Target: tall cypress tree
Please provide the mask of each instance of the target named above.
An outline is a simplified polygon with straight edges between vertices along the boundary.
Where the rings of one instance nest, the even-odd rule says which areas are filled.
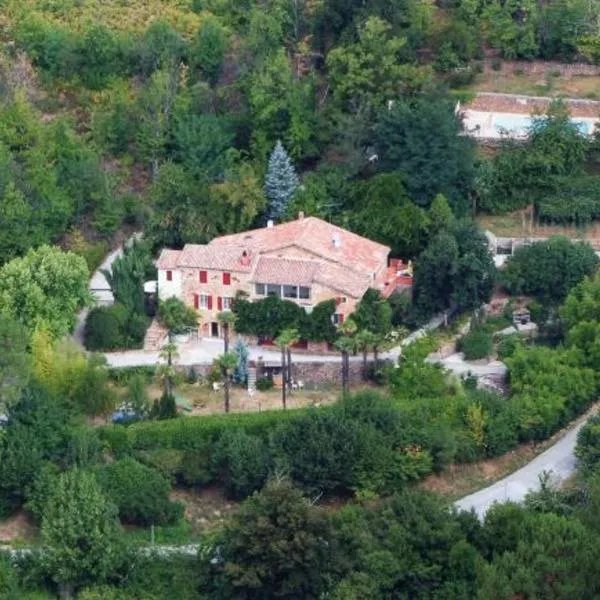
[[[280,141],[278,141],[269,159],[268,170],[265,182],[265,194],[269,202],[267,210],[267,216],[269,219],[276,220],[280,219],[284,216],[287,206],[292,199],[298,187],[298,178],[294,168],[289,157]]]

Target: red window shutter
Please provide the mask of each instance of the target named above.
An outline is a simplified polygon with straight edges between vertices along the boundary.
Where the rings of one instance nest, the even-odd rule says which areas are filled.
[[[199,279],[200,283],[207,283],[207,271],[200,271],[199,275]]]
[[[222,309],[222,297],[218,297],[217,300],[217,306],[219,311],[223,310]]]
[[[212,310],[213,304],[213,299],[212,295],[209,295],[207,304],[208,310]]]
[[[193,297],[194,303],[194,308],[197,309],[199,308],[199,296],[196,294],[194,294],[194,299]]]
[[[224,272],[223,275],[223,285],[230,285],[231,283],[231,274],[228,272]]]
[[[166,273],[166,280],[168,281],[172,281],[172,272],[171,270],[167,270]]]
[[[342,303],[342,298],[337,296],[335,300],[337,306],[338,305]]]
[[[338,316],[339,317],[339,321],[338,321],[340,325],[344,322],[344,315],[340,313]]]

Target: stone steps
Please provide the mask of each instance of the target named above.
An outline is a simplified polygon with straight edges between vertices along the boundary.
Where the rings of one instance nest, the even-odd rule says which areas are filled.
[[[161,348],[168,334],[167,329],[156,319],[154,319],[151,324],[146,333],[144,341],[144,350],[151,351],[156,351]]]

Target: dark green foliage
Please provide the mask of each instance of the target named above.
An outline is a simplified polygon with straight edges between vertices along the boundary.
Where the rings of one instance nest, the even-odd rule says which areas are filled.
[[[256,380],[256,387],[258,391],[267,391],[273,388],[274,387],[274,383],[272,379],[268,377],[262,377]]]
[[[532,204],[538,206],[540,216],[549,220],[585,223],[595,214],[594,190],[598,187],[593,178],[586,177],[584,171],[588,141],[571,121],[565,105],[558,101],[549,108],[548,115],[534,117],[526,145],[519,145],[513,141],[507,141],[501,151],[481,174],[482,190],[481,207],[492,212],[506,212]],[[564,202],[564,198],[569,198],[569,202]]]
[[[198,325],[198,314],[192,309],[187,306],[179,299],[175,297],[171,297],[161,302],[159,306],[158,313],[159,318],[171,334],[178,334],[185,333],[190,328]]]
[[[168,480],[153,469],[143,465],[131,458],[125,458],[116,462],[96,470],[94,474],[107,498],[118,507],[119,517],[123,523],[143,525],[165,525],[174,523],[181,518],[183,511],[183,505],[169,501],[170,486]]]
[[[31,367],[30,357],[27,351],[29,340],[27,329],[17,322],[4,316],[0,316],[0,410],[5,410],[18,400],[29,379]]]
[[[152,260],[152,256],[146,243],[135,240],[123,249],[123,254],[113,262],[110,271],[104,273],[107,278],[116,301],[127,307],[129,311],[144,314],[145,306],[143,285],[146,280],[156,279],[156,269]]]
[[[163,393],[160,399],[154,401],[150,416],[153,419],[161,420],[172,419],[177,416],[177,408],[175,399],[172,394]]]
[[[107,351],[131,348],[139,348],[143,342],[146,330],[151,320],[143,314],[129,312],[124,305],[117,303],[107,307],[98,307],[93,309],[87,317],[85,331],[85,344],[87,349],[93,351]]]
[[[233,309],[236,315],[236,331],[242,334],[248,334],[270,339],[274,339],[285,329],[294,328],[304,331],[304,324],[307,318],[305,310],[296,303],[273,296],[254,302],[250,302],[242,298],[236,298]]]
[[[213,598],[237,598],[250,600],[259,597],[268,600],[279,598],[315,600],[325,591],[327,582],[326,573],[333,555],[330,526],[322,509],[312,506],[286,481],[273,481],[262,492],[254,495],[246,502],[225,529],[221,539],[222,572],[216,580],[221,584],[208,595]]]
[[[331,412],[314,411],[287,424],[282,425],[275,430],[271,438],[271,447],[276,466],[280,471],[288,474],[295,482],[312,491],[332,492],[351,488],[356,480],[354,471],[360,454],[359,439],[360,434],[358,424],[346,419],[340,419],[338,415]]]
[[[475,590],[478,556],[476,549],[469,544],[461,530],[458,521],[436,496],[416,491],[406,491],[385,501],[375,508],[346,507],[332,518],[337,544],[342,555],[343,574],[333,595],[335,599],[354,598],[421,597],[422,589],[427,589],[429,598],[470,598]],[[451,590],[462,593],[454,595]]]
[[[304,320],[304,327],[300,332],[307,340],[316,341],[325,341],[332,344],[337,336],[337,330],[331,319],[336,310],[336,301],[333,299],[318,303]]]
[[[522,337],[518,334],[512,334],[510,335],[503,335],[500,339],[498,343],[497,351],[499,360],[504,360],[511,357],[517,349],[521,347],[523,343]]]
[[[45,460],[58,461],[63,459],[72,434],[73,417],[63,405],[36,386],[31,386],[23,392],[21,399],[9,411],[9,424],[3,429],[0,438],[0,512],[6,515],[21,506],[29,496],[29,492]]]
[[[214,466],[219,472],[219,479],[224,483],[226,492],[233,499],[244,498],[262,487],[266,480],[269,468],[267,448],[263,440],[257,436],[249,435],[243,430],[226,431],[219,441],[214,451],[213,458]]]
[[[381,111],[375,129],[375,144],[379,158],[380,169],[387,171],[396,171],[402,174],[408,196],[420,206],[428,207],[438,193],[446,196],[455,213],[462,216],[469,205],[465,202],[473,185],[474,169],[474,147],[471,139],[460,135],[462,125],[454,112],[454,104],[442,98],[428,96],[412,101],[395,101],[392,110]]]
[[[468,333],[460,339],[458,346],[459,350],[464,353],[465,358],[468,360],[475,360],[489,357],[493,349],[493,338],[492,334],[482,328],[472,327]]]
[[[443,230],[434,237],[427,248],[417,259],[415,271],[413,302],[418,312],[425,317],[448,308],[454,304],[464,309],[477,309],[491,297],[496,276],[496,270],[484,235],[473,223],[460,221],[451,225],[447,230]]]
[[[198,30],[190,48],[190,61],[193,67],[197,68],[200,72],[204,79],[208,81],[211,85],[215,85],[219,79],[222,63],[227,49],[228,41],[225,30],[220,24],[218,20],[213,18],[207,18],[202,21],[202,25]]]
[[[595,416],[590,419],[580,431],[578,435],[576,453],[580,465],[585,471],[590,472],[595,470],[600,460],[600,418]]]
[[[500,552],[498,540],[494,540],[495,557],[484,570],[477,598],[483,600],[488,598],[509,599],[532,593],[536,597],[563,600],[576,597],[595,597],[600,591],[599,587],[593,576],[596,562],[600,556],[600,541],[578,521],[551,514],[528,514],[522,509],[515,509],[524,513],[518,533],[518,537],[508,545],[506,553]]]
[[[353,200],[351,206],[352,210],[349,216],[349,224],[352,230],[366,237],[390,246],[394,255],[409,258],[418,255],[426,245],[429,233],[427,213],[420,207],[412,203],[407,195],[404,184],[405,177],[401,172],[379,173],[371,178],[357,184],[352,191]]]
[[[392,310],[389,304],[376,289],[369,288],[365,293],[358,304],[352,318],[356,323],[358,330],[366,330],[380,337],[384,336],[390,332],[392,327],[391,318],[392,314]]]
[[[540,242],[518,248],[508,261],[501,275],[501,282],[511,294],[522,294],[533,295],[546,302],[560,302],[564,300],[571,289],[586,277],[595,273],[598,263],[598,259],[590,245],[585,243],[571,242],[568,238],[554,237],[546,241]]]

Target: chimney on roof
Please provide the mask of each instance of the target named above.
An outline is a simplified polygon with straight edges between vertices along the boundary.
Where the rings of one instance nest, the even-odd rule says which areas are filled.
[[[305,213],[304,215],[304,211],[300,211],[298,214],[298,220],[300,220],[304,219]]]
[[[341,245],[341,239],[339,233],[338,234],[337,232],[332,235],[332,243],[334,247],[335,248],[339,248]]]
[[[240,259],[240,264],[245,267],[250,265],[252,259],[250,253],[246,250],[244,250]]]
[[[273,220],[269,219],[267,222],[267,228],[272,228],[274,227],[274,223]]]

